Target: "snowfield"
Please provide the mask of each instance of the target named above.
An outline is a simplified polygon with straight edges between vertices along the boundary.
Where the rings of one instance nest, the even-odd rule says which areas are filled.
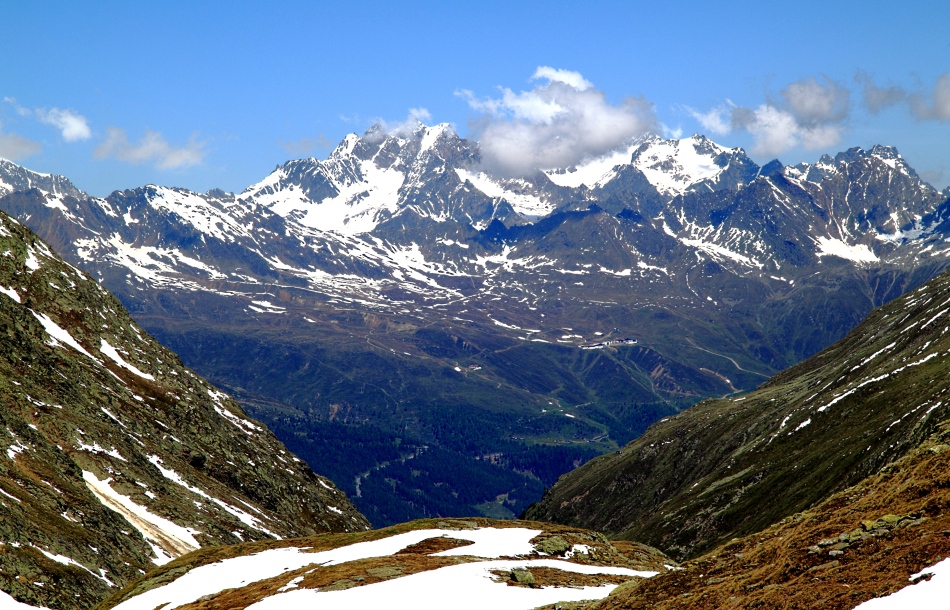
[[[558,602],[601,599],[605,597],[617,586],[583,587],[578,588],[558,587],[526,588],[509,586],[492,580],[491,570],[509,571],[516,568],[546,567],[587,574],[621,574],[632,576],[650,577],[656,573],[596,566],[585,566],[564,561],[550,560],[516,561],[506,560],[469,563],[446,567],[390,580],[375,584],[338,591],[321,592],[313,589],[295,589],[271,596],[247,608],[257,610],[281,610],[319,608],[323,610],[361,608],[384,608],[414,610],[442,610],[448,608],[456,610],[478,610],[489,607],[495,610],[516,610],[527,609]]]
[[[422,529],[315,553],[307,548],[290,547],[266,550],[255,554],[227,559],[193,569],[170,583],[129,599],[117,606],[115,610],[152,610],[157,607],[169,610],[191,603],[202,597],[245,586],[310,566],[314,569],[377,557],[390,556],[407,547],[429,539],[447,537],[470,541],[474,544],[431,554],[435,556],[462,556],[477,557],[485,560],[449,566],[344,590],[326,591],[295,588],[300,579],[294,579],[275,594],[250,606],[257,609],[322,608],[383,607],[400,608],[484,608],[487,604],[497,609],[527,609],[559,601],[605,598],[615,586],[574,588],[552,587],[531,588],[517,587],[493,581],[491,570],[509,571],[515,568],[543,567],[584,574],[613,574],[634,577],[651,577],[657,573],[617,567],[584,565],[555,559],[515,559],[535,551],[530,541],[543,531],[524,528],[481,528],[470,530]]]

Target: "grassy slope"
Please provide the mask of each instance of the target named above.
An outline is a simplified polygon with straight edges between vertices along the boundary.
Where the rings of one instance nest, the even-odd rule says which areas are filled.
[[[945,394],[950,388],[947,372],[950,341],[947,313],[950,296],[950,276],[945,275],[871,313],[867,319],[840,342],[812,358],[780,374],[755,391],[741,398],[704,402],[651,427],[645,435],[613,454],[597,458],[561,479],[526,515],[531,518],[554,521],[605,531],[619,537],[642,540],[681,558],[697,555],[733,537],[754,533],[855,483],[918,445],[949,412]]]
[[[593,607],[599,610],[620,608],[662,610],[685,607],[696,610],[762,608],[787,609],[810,608],[849,609],[868,599],[892,593],[910,584],[907,577],[950,556],[950,422],[943,421],[934,435],[902,458],[854,486],[840,492],[808,510],[796,514],[756,534],[728,542],[705,555],[680,566],[685,569],[620,587],[607,599]]]

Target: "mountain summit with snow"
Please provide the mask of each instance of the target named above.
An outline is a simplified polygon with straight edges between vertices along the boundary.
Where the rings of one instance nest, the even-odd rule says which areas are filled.
[[[517,515],[567,469],[638,435],[652,422],[705,398],[754,388],[773,374],[837,341],[873,308],[940,273],[948,264],[948,195],[925,183],[892,147],[855,148],[810,164],[756,166],[741,149],[725,148],[699,135],[681,139],[642,138],[598,159],[512,178],[486,173],[477,143],[460,138],[449,125],[416,125],[390,132],[377,127],[345,138],[327,158],[291,160],[240,193],[203,193],[152,185],[95,198],[67,188],[68,182],[7,164],[0,167],[0,207],[32,227],[66,257],[115,292],[140,323],[202,374],[231,392],[306,460],[339,483],[375,525],[441,514]],[[357,443],[364,449],[359,456],[338,457],[339,448]]]

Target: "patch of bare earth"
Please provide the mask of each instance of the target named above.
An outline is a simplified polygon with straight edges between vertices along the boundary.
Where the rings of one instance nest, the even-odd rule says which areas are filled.
[[[532,567],[528,570],[495,570],[491,571],[496,582],[504,582],[509,586],[518,586],[530,588],[553,587],[569,587],[573,588],[596,587],[611,584],[616,585],[628,581],[631,577],[623,575],[599,574],[585,574],[545,567]],[[525,582],[524,576],[519,581],[518,572],[526,572],[531,575],[531,582]]]
[[[464,557],[437,557],[405,553],[390,556],[373,558],[327,566],[308,566],[284,573],[277,577],[256,582],[238,589],[230,589],[201,599],[194,603],[181,606],[181,610],[239,610],[276,593],[285,587],[326,591],[340,590],[377,583],[391,579],[436,569],[466,562]],[[299,576],[303,579],[291,585]]]

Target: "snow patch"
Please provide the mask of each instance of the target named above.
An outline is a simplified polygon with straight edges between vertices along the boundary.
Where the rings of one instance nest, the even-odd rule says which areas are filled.
[[[819,250],[818,257],[831,256],[836,256],[857,263],[868,263],[879,262],[879,259],[866,244],[849,245],[839,239],[826,237],[822,236],[817,238],[816,244]]]
[[[45,607],[33,606],[19,602],[11,596],[5,592],[0,591],[0,609],[5,610],[50,610]]]
[[[112,360],[119,366],[128,370],[134,374],[144,379],[155,382],[155,378],[150,374],[143,372],[135,366],[128,363],[123,359],[116,349],[112,346],[103,338],[101,338],[100,353]]]
[[[269,597],[248,607],[248,610],[284,610],[288,608],[319,608],[323,610],[351,610],[355,608],[382,608],[422,610],[443,610],[448,607],[457,610],[481,610],[485,608],[496,610],[525,610],[559,602],[587,600],[605,598],[617,585],[606,585],[598,587],[544,587],[540,588],[510,587],[504,582],[494,582],[491,571],[509,572],[517,568],[549,568],[584,574],[620,574],[633,577],[652,577],[656,572],[640,572],[623,568],[582,565],[564,561],[544,559],[527,561],[493,561],[468,563],[445,567],[346,590],[321,592],[313,589],[295,589]]]
[[[939,610],[945,608],[950,597],[950,557],[909,577],[909,581],[913,584],[887,596],[869,600],[857,606],[855,610],[904,610],[911,608],[918,610]],[[929,580],[916,582],[926,574],[933,575]]]
[[[482,172],[476,173],[463,169],[456,169],[457,175],[463,182],[467,180],[477,189],[489,197],[505,199],[517,213],[530,217],[541,217],[549,214],[556,208],[552,203],[544,201],[538,196],[512,190],[508,187],[517,187],[521,189],[530,188],[530,184],[523,180],[507,180],[501,181],[493,178]]]
[[[34,316],[42,325],[51,338],[49,345],[56,346],[63,344],[67,345],[96,362],[98,364],[102,364],[80,345],[68,332],[53,321],[45,314],[41,314],[31,309],[30,311]]]
[[[249,435],[262,430],[261,427],[249,421],[239,417],[230,411],[214,403],[214,408],[217,413],[239,428],[244,432]]]
[[[4,294],[18,303],[21,303],[21,299],[17,292],[11,288],[7,288],[0,285],[0,293]]]
[[[140,532],[152,548],[156,556],[153,562],[157,565],[162,565],[181,555],[197,549],[201,546],[193,536],[199,532],[191,528],[184,527],[151,512],[146,508],[134,502],[128,497],[118,493],[110,486],[111,478],[101,480],[94,474],[88,471],[83,471],[83,477],[89,489],[103,505],[122,515],[128,522]]]
[[[508,534],[485,534],[486,528],[475,530],[452,531],[439,529],[416,530],[376,540],[357,543],[331,550],[316,552],[306,552],[310,549],[296,547],[273,549],[250,555],[228,559],[194,569],[168,584],[132,598],[115,608],[123,610],[152,610],[158,606],[167,605],[163,610],[169,610],[194,601],[201,597],[229,588],[236,588],[310,565],[332,565],[369,558],[392,555],[402,549],[430,538],[447,537],[474,541],[476,545],[462,547],[468,551],[454,554],[465,555],[475,551],[483,555],[499,554],[509,556],[530,552],[532,548],[526,541],[527,532],[531,532],[529,539],[539,534],[541,530],[526,530],[519,528]],[[442,554],[453,554],[449,551]]]
[[[277,539],[282,538],[268,529],[258,519],[246,512],[217,498],[211,496],[199,488],[192,486],[187,482],[175,471],[165,468],[160,457],[151,454],[148,459],[161,473],[167,479],[201,497],[217,505],[240,520],[244,524],[252,528],[266,533]]]
[[[559,186],[570,188],[576,188],[583,185],[589,188],[595,188],[609,182],[616,174],[615,167],[630,164],[633,151],[637,146],[634,144],[580,164],[574,167],[566,169],[548,170],[544,172],[553,183]]]

